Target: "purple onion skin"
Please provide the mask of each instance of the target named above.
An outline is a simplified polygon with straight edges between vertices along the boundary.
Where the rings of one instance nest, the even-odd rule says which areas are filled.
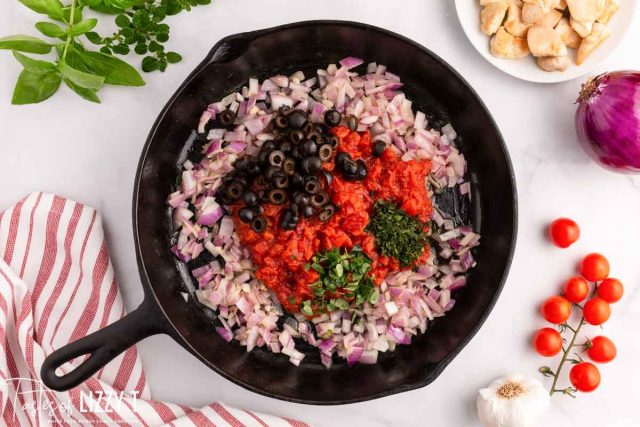
[[[640,173],[640,71],[617,71],[600,75],[585,83],[577,101],[579,105],[576,113],[575,122],[578,138],[586,152],[601,165],[607,169],[621,173]]]

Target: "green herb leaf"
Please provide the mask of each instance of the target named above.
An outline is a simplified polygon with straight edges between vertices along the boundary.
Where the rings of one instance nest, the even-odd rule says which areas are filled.
[[[148,52],[147,45],[143,43],[142,43],[135,45],[134,51],[139,55],[143,55],[147,53]]]
[[[378,201],[374,206],[374,211],[367,228],[375,237],[377,248],[382,255],[389,256],[396,258],[403,267],[410,265],[422,255],[428,242],[428,234],[424,231],[425,225],[417,219],[407,214],[402,210],[389,203]]]
[[[161,49],[161,45],[155,41],[151,41],[149,44],[149,51],[154,52],[158,51]]]
[[[306,315],[309,316],[313,316],[313,311],[311,307],[311,301],[309,300],[305,300],[307,301],[303,301],[301,308],[301,312]]]
[[[87,32],[85,35],[85,36],[91,43],[96,44],[101,44],[103,39],[102,38],[98,33],[94,32]]]
[[[34,25],[41,33],[49,37],[59,38],[60,39],[64,39],[67,35],[65,30],[56,24],[49,22],[39,22]]]
[[[0,38],[0,49],[6,49],[29,53],[44,54],[48,53],[52,50],[52,45],[41,39],[35,37],[24,35],[14,35],[16,36],[11,36]]]
[[[313,256],[312,263],[305,266],[313,269],[319,273],[319,280],[311,284],[310,288],[314,296],[309,303],[314,312],[332,311],[337,309],[348,310],[351,302],[358,306],[366,302],[377,301],[379,292],[368,274],[371,267],[371,261],[358,246],[342,254],[338,248]]]
[[[72,67],[65,62],[59,62],[59,69],[63,77],[79,87],[87,89],[98,90],[104,85],[105,79],[106,78],[83,72]]]
[[[129,27],[131,23],[129,19],[126,15],[122,14],[119,14],[115,19],[115,23],[118,27],[123,28]]]
[[[70,35],[80,35],[88,32],[92,30],[96,26],[98,22],[96,18],[92,18],[77,23],[70,27],[68,31]]]
[[[132,18],[132,22],[133,26],[139,28],[143,28],[150,24],[151,21],[149,17],[149,13],[146,10],[142,9],[141,10],[137,10],[134,14]]]
[[[22,4],[34,11],[38,13],[47,15],[51,18],[57,20],[62,21],[64,17],[63,12],[63,7],[62,3],[58,0],[19,0]]]
[[[170,37],[169,38],[169,33],[157,33],[156,36],[156,40],[161,43],[164,43],[168,41]]]
[[[143,59],[142,64],[142,70],[146,72],[149,72],[157,70],[159,66],[159,60],[154,57],[148,56]]]
[[[167,11],[167,15],[174,15],[180,12],[184,9],[182,5],[176,0],[167,0],[167,6],[166,4]]]
[[[75,69],[88,73],[104,77],[105,84],[131,86],[143,86],[145,83],[141,76],[132,66],[121,60],[103,53],[86,51],[80,51],[74,48],[69,50],[66,58],[66,62]]]
[[[64,77],[64,81],[66,85],[83,98],[92,102],[97,103],[101,102],[99,98],[96,93],[98,91],[90,89],[81,87],[77,85],[68,79]]]
[[[120,45],[116,45],[112,46],[112,48],[113,52],[114,52],[121,55],[128,55],[126,54],[130,53],[130,49],[127,45],[123,44],[118,44]]]
[[[23,69],[17,81],[13,95],[12,103],[15,105],[22,105],[42,102],[52,96],[58,89],[60,85],[61,79],[60,75],[55,70],[44,74],[37,74]]]
[[[14,51],[13,54],[16,59],[20,62],[24,69],[33,74],[38,74],[45,75],[50,73],[55,72],[56,68],[55,64],[46,61],[36,60],[26,56]]]

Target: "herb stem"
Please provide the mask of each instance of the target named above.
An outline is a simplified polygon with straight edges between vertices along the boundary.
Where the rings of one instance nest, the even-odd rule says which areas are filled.
[[[68,24],[69,29],[74,26],[75,15],[76,1],[78,0],[72,0],[70,11],[69,23]],[[63,61],[66,57],[71,41],[74,37],[70,34],[67,34],[67,35],[63,52],[61,60],[62,59]]]

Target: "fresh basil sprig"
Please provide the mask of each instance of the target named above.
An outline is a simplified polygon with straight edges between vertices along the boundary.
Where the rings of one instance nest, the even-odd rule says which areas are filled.
[[[138,72],[126,62],[102,53],[87,51],[76,38],[94,29],[97,23],[95,18],[83,19],[83,4],[78,0],[73,0],[67,7],[58,0],[19,0],[26,6],[38,13],[46,16],[57,22],[38,22],[35,28],[45,36],[56,40],[46,40],[36,37],[23,35],[0,38],[0,49],[12,50],[15,57],[24,68],[16,83],[12,100],[13,104],[30,104],[44,101],[56,93],[62,82],[83,98],[93,102],[100,102],[97,93],[105,84],[133,86],[143,86],[144,81]],[[35,59],[23,53],[46,54],[55,51],[56,57],[54,61]]]
[[[211,0],[72,0],[66,5],[59,0],[19,0],[24,6],[52,20],[36,22],[35,27],[46,39],[29,35],[17,35],[0,38],[0,49],[11,50],[23,69],[16,83],[12,104],[30,104],[44,101],[57,92],[62,82],[80,96],[92,102],[101,102],[97,94],[104,85],[143,86],[145,82],[137,71],[129,64],[113,56],[113,54],[129,54],[129,45],[135,44],[134,51],[141,55],[150,54],[141,61],[143,71],[166,70],[167,64],[179,62],[182,58],[177,52],[166,52],[162,44],[169,39],[169,26],[161,22],[166,16],[178,13],[183,10],[190,10],[193,5],[209,4]],[[84,19],[83,14],[85,8],[108,14],[116,14],[116,23],[120,30],[111,37],[104,38],[92,31],[99,21],[95,18]],[[93,51],[82,45],[82,36],[93,43],[102,45],[101,51]],[[53,51],[56,55],[53,61],[50,56],[41,60],[23,54],[47,55]]]

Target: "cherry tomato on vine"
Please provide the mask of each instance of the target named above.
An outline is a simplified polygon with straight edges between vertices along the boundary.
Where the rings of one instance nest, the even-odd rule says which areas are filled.
[[[568,218],[559,218],[554,220],[549,227],[549,236],[553,244],[561,248],[567,248],[576,241],[577,241],[580,236],[580,230],[578,224],[574,221]]]
[[[611,340],[604,336],[597,336],[591,340],[591,347],[587,350],[588,355],[593,361],[601,363],[605,363],[609,362],[615,358],[617,354],[617,350],[615,344]]]
[[[544,318],[551,323],[558,324],[565,323],[569,318],[571,314],[571,303],[563,297],[559,296],[552,296],[544,302],[541,308],[541,313]]]
[[[589,286],[587,281],[581,277],[577,276],[574,276],[567,281],[564,286],[564,294],[565,298],[571,302],[575,303],[579,303],[587,297],[589,290]]]
[[[594,297],[588,301],[584,306],[583,311],[583,315],[588,324],[595,325],[600,325],[608,320],[610,316],[611,312],[609,304],[603,299],[598,297]]]
[[[583,258],[580,265],[580,272],[583,277],[592,282],[604,280],[609,275],[610,267],[607,258],[598,253],[590,253]]]
[[[608,278],[603,280],[598,287],[598,296],[609,303],[614,303],[620,300],[624,292],[624,288],[622,283],[618,279],[612,278]]]
[[[542,328],[535,333],[533,340],[534,347],[539,354],[546,357],[550,357],[559,353],[562,349],[563,342],[560,333],[554,329],[550,328]]]
[[[594,365],[588,362],[582,362],[573,366],[570,372],[569,377],[571,383],[578,391],[585,392],[590,392],[596,389],[600,382],[600,374],[598,368]]]

